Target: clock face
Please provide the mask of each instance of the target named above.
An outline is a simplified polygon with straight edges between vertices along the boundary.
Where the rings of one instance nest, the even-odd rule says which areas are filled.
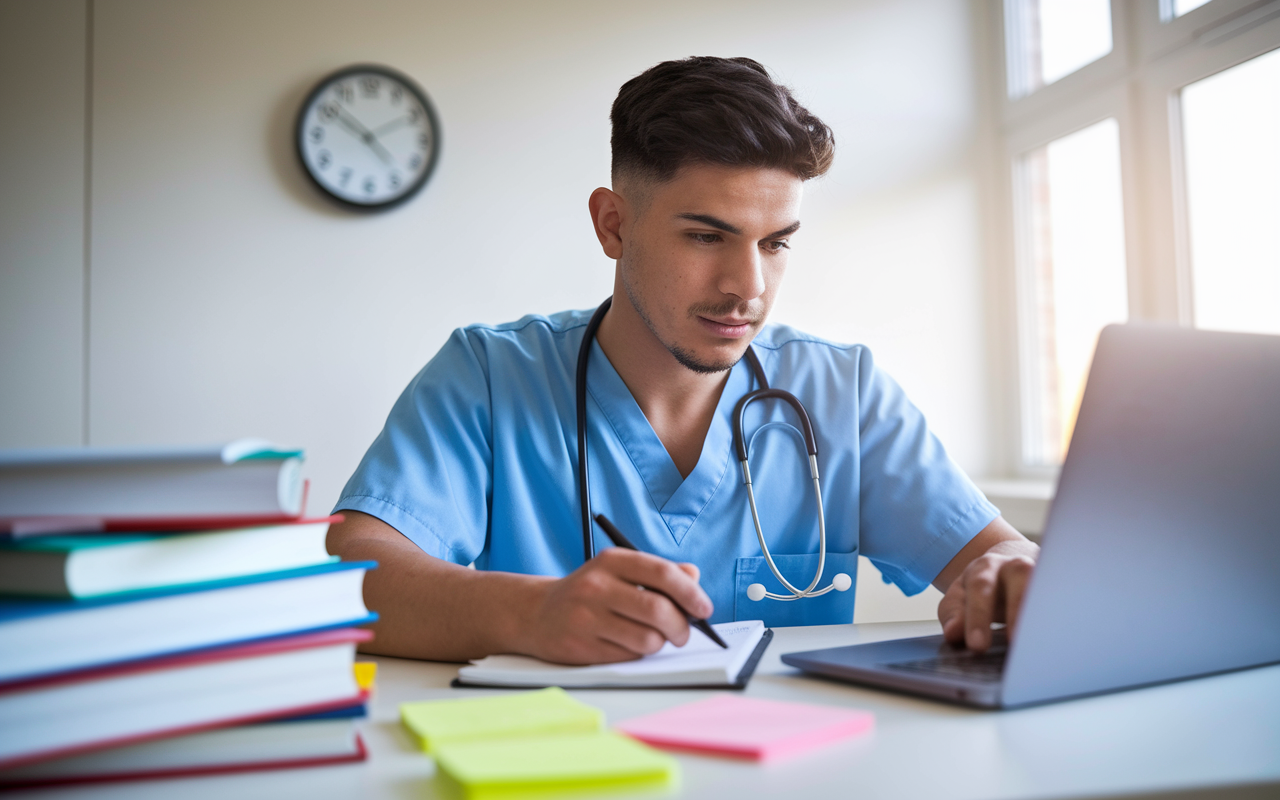
[[[323,191],[346,206],[371,210],[391,207],[408,199],[423,187],[434,166],[438,152],[439,130],[434,111],[425,95],[409,78],[382,67],[358,66],[335,73],[321,81],[303,105],[297,122],[296,138],[299,155],[306,172]]]

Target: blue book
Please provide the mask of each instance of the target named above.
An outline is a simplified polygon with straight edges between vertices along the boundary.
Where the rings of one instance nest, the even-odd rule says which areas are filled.
[[[0,687],[50,675],[311,631],[365,624],[377,619],[363,604],[363,574],[377,562],[333,562],[302,568],[158,589],[143,590],[84,600],[52,600],[0,597]]]

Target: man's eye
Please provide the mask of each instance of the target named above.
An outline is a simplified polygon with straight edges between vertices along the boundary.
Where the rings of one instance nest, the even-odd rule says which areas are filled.
[[[692,233],[691,236],[694,241],[703,244],[712,244],[718,242],[721,238],[719,234],[709,233]]]
[[[786,240],[776,240],[766,243],[766,248],[774,253],[782,250],[789,249],[789,242]]]

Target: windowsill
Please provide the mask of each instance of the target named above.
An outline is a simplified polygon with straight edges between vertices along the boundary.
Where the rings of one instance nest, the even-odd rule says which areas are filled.
[[[1043,530],[1056,482],[1048,480],[1014,479],[979,479],[974,481],[991,502],[1000,509],[1003,517],[1018,530],[1037,542]]]

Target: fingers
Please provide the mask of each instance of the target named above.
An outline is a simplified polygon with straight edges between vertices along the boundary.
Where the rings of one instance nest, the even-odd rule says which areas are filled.
[[[528,652],[559,663],[601,663],[622,661],[657,652],[667,640],[679,646],[687,643],[691,632],[683,609],[709,616],[712,611],[710,600],[697,584],[697,567],[681,565],[651,555],[618,548],[609,548],[569,575],[550,584],[536,617],[541,634]]]
[[[999,564],[991,559],[981,558],[974,561],[962,576],[965,592],[964,619],[965,643],[968,648],[977,651],[985,651],[991,644],[991,623],[995,621],[999,583]]]
[[[964,614],[965,594],[962,580],[955,580],[939,603],[938,610],[938,617],[943,627],[943,634],[946,641],[953,646],[964,646],[965,639]]]
[[[994,619],[998,581],[998,569],[993,565],[984,565],[965,576],[965,587],[966,591],[964,613],[965,644],[970,650],[983,651],[989,647],[991,639],[990,626]]]
[[[635,651],[644,654],[655,652],[665,640],[679,646],[685,645],[689,636],[689,626],[686,616],[670,599],[655,591],[651,591],[618,579],[615,591],[610,592],[605,605],[618,616],[645,626],[659,636],[656,646],[650,646],[648,639],[643,643],[644,649]]]
[[[656,653],[671,637],[648,624],[638,622],[625,616],[614,614],[615,618],[602,627],[599,633],[600,638],[606,642],[614,644],[628,651],[631,658]],[[688,639],[688,625],[681,616],[678,621],[684,626],[683,641],[674,644],[681,644]]]
[[[657,590],[666,594],[685,611],[699,618],[708,618],[713,612],[713,604],[694,578],[678,564],[653,555],[619,548],[609,548],[595,558],[602,566],[623,581]]]
[[[1014,634],[1022,601],[1034,567],[1032,558],[988,555],[974,560],[951,586],[939,605],[938,613],[946,640],[953,645],[963,645],[974,651],[984,651],[991,646],[993,639],[991,628],[993,622],[1006,622],[1011,638]]]
[[[1034,566],[1030,559],[1016,558],[1005,563],[1001,568],[1000,575],[1005,602],[1004,611],[1010,641],[1015,636],[1022,603]]]

